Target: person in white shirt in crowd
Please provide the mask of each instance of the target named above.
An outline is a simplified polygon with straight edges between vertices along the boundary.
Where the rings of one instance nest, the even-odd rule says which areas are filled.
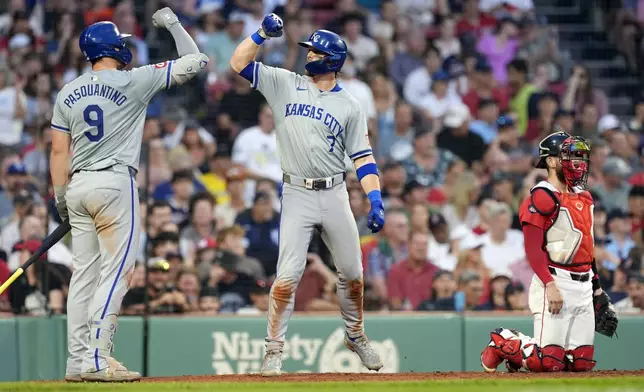
[[[265,15],[264,8],[264,1],[260,0],[253,0],[245,2],[248,7],[247,12],[243,12],[244,24],[244,31],[243,36],[249,36],[256,32],[260,28]]]
[[[194,127],[198,128],[198,135],[205,144],[210,146],[215,143],[214,137],[204,128],[195,122],[191,121],[188,121],[186,111],[182,108],[173,108],[171,107],[163,111],[162,121],[162,125],[165,135],[163,140],[167,149],[172,149],[178,146],[183,139],[186,128],[190,127]]]
[[[454,270],[458,261],[458,255],[464,241],[472,235],[471,230],[462,225],[450,230],[446,220],[440,213],[431,213],[428,222],[430,232],[427,258],[433,261],[436,266],[443,270],[450,271]]]
[[[343,89],[347,91],[361,103],[367,117],[368,123],[368,129],[374,129],[376,122],[376,112],[374,98],[372,91],[369,85],[356,77],[358,70],[353,60],[353,55],[349,53],[340,73],[340,83]]]
[[[440,24],[440,33],[438,38],[434,41],[434,45],[439,49],[441,57],[443,60],[451,56],[458,56],[461,52],[461,47],[460,42],[456,34],[456,21],[451,17],[444,17]]]
[[[251,203],[254,197],[257,180],[267,178],[278,184],[282,179],[282,172],[279,157],[277,151],[277,141],[275,131],[275,126],[271,109],[269,105],[265,103],[261,105],[258,125],[246,129],[240,132],[234,143],[232,151],[232,162],[237,165],[242,166],[245,178],[244,199],[247,203]]]
[[[520,262],[525,259],[523,236],[521,231],[510,228],[512,223],[512,212],[509,206],[505,203],[498,202],[490,205],[488,213],[490,218],[488,233],[481,235],[484,243],[482,250],[482,258],[485,265],[493,273],[505,273],[513,263]]]
[[[441,120],[446,113],[449,107],[462,103],[462,102],[459,96],[455,94],[449,94],[448,88],[450,79],[450,75],[445,71],[441,70],[436,72],[432,75],[431,92],[419,102],[419,106],[428,120]]]
[[[0,130],[0,147],[15,149],[22,141],[24,122],[27,112],[26,113],[27,98],[23,90],[26,81],[20,76],[10,77],[10,73],[0,67]]]
[[[361,18],[356,15],[348,14],[345,18],[343,26],[343,38],[346,43],[348,51],[353,57],[355,65],[359,71],[362,71],[365,67],[368,61],[379,55],[380,51],[377,42],[363,34],[363,28]]]
[[[496,14],[499,13],[507,13],[506,7],[509,6],[517,10],[515,13],[522,15],[528,14],[535,9],[534,5],[533,0],[479,0],[479,10],[488,13]]]
[[[630,313],[639,313],[644,312],[644,276],[637,274],[629,277],[628,280],[627,297],[619,301],[614,304],[615,311],[619,314]]]
[[[418,67],[409,74],[405,80],[403,90],[403,96],[405,100],[414,107],[418,107],[425,96],[429,95],[432,82],[431,75],[441,70],[442,62],[439,49],[432,45],[428,45],[423,56],[424,62],[424,66]]]

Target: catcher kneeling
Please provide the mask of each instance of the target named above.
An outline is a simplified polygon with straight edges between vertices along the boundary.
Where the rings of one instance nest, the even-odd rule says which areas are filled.
[[[548,177],[533,187],[521,206],[519,214],[524,236],[525,250],[530,265],[535,273],[529,290],[529,305],[534,324],[534,338],[511,329],[499,328],[491,332],[491,340],[481,354],[481,363],[485,371],[494,372],[503,361],[510,372],[522,369],[535,372],[578,371],[591,371],[595,365],[593,344],[595,331],[612,337],[616,330],[618,321],[608,295],[600,287],[594,256],[593,217],[593,200],[586,188],[589,167],[590,145],[582,138],[558,132],[550,135],[540,142],[540,159],[535,167],[547,169]]]

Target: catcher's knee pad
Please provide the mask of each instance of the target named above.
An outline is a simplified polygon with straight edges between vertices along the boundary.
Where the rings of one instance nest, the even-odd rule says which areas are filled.
[[[524,364],[525,368],[533,372],[556,372],[566,370],[566,361],[565,363],[566,354],[565,350],[560,345],[549,345],[542,348],[535,344],[524,350]]]
[[[569,351],[567,358],[569,363],[569,370],[575,372],[580,372],[591,371],[595,366],[597,361],[593,360],[594,352],[594,346],[590,345],[583,345]]]

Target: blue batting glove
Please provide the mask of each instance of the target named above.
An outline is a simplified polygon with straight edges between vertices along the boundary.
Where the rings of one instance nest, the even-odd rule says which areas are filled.
[[[275,14],[272,13],[265,16],[262,23],[261,28],[262,32],[268,37],[272,38],[281,37],[283,34],[283,22],[281,18]]]
[[[371,203],[371,207],[368,215],[367,224],[368,228],[374,233],[381,231],[385,224],[384,208],[383,204],[381,200],[376,200]]]

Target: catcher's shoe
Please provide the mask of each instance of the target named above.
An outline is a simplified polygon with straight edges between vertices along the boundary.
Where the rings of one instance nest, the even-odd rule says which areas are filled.
[[[141,375],[137,372],[128,370],[120,363],[113,358],[107,357],[108,367],[100,370],[92,369],[81,373],[81,379],[84,381],[111,382],[129,382],[141,380]]]
[[[260,372],[261,375],[266,377],[277,376],[282,375],[282,352],[278,350],[271,350],[266,353]]]
[[[506,368],[509,373],[513,373],[517,372],[521,370],[522,366],[515,363],[515,362],[508,360],[505,361],[505,366]]]
[[[506,352],[508,348],[508,340],[513,339],[518,339],[516,331],[504,328],[497,328],[490,333],[490,341],[481,354],[481,365],[486,372],[496,372],[497,368],[506,358],[506,354],[515,354],[510,352]],[[519,343],[517,340],[517,344],[512,344],[518,349]],[[515,347],[512,347],[513,351]]]
[[[380,370],[383,366],[381,358],[374,350],[366,336],[364,335],[355,338],[351,338],[345,334],[344,343],[347,348],[357,354],[366,368],[370,370]]]

